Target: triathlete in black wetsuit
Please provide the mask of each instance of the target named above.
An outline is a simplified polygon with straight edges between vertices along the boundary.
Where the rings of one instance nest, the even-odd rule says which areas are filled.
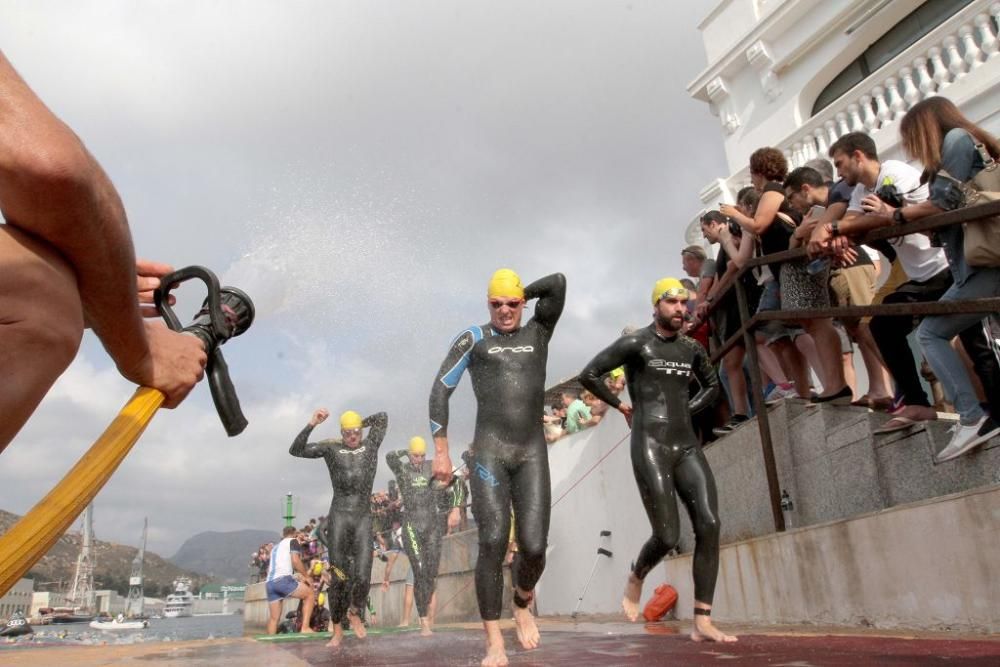
[[[341,416],[341,439],[329,439],[307,444],[308,438],[314,427],[326,420],[330,413],[324,409],[317,409],[308,424],[295,439],[289,451],[291,455],[304,458],[324,458],[328,467],[334,493],[328,517],[327,542],[332,579],[328,598],[334,633],[328,646],[339,647],[343,634],[341,621],[346,611],[352,628],[360,639],[367,634],[360,617],[368,595],[373,553],[372,540],[371,493],[378,460],[378,450],[385,436],[388,421],[386,413],[380,412],[363,419],[351,410]],[[370,428],[368,435],[362,439],[363,428]]]
[[[507,664],[499,623],[503,590],[502,563],[508,542],[511,504],[516,521],[516,539],[520,549],[512,565],[516,623],[519,640],[526,649],[538,646],[538,632],[528,607],[536,583],[544,567],[550,512],[550,476],[542,423],[548,343],[565,304],[566,281],[562,274],[552,274],[523,288],[515,272],[503,268],[495,273],[487,290],[491,323],[466,329],[454,341],[433,383],[430,398],[430,416],[436,451],[434,474],[449,479],[452,469],[447,440],[448,400],[466,369],[470,373],[478,406],[474,440],[472,444],[471,490],[473,510],[479,529],[479,554],[476,567],[476,591],[489,646],[483,665]],[[524,303],[537,297],[535,314],[525,326],[520,326]]]
[[[598,355],[580,373],[581,384],[611,406],[621,411],[632,426],[631,451],[633,471],[654,533],[641,549],[626,587],[622,606],[630,620],[637,620],[643,579],[678,542],[680,527],[675,488],[687,508],[696,536],[693,570],[694,577],[696,626],[691,638],[696,640],[735,641],[712,626],[710,614],[719,563],[719,522],[717,514],[717,494],[714,477],[692,428],[691,415],[711,405],[718,396],[718,378],[699,342],[680,334],[688,292],[675,278],[658,280],[653,290],[654,320],[650,326],[622,337]],[[601,376],[624,364],[628,389],[635,407],[623,403],[601,382]],[[690,399],[688,391],[693,375],[701,389]]]
[[[455,478],[448,486],[433,477],[432,463],[426,459],[426,444],[423,438],[415,437],[410,440],[409,449],[393,451],[386,455],[386,461],[395,476],[403,503],[402,541],[413,573],[414,584],[413,591],[421,626],[421,636],[431,635],[429,609],[439,568],[441,540],[445,525],[440,519],[438,508],[446,495],[450,509],[448,523],[454,527],[458,525],[460,508],[464,500],[462,480]]]

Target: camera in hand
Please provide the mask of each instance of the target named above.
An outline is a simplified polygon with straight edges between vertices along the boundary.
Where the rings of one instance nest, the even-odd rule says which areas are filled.
[[[894,184],[883,184],[875,193],[878,198],[885,203],[894,208],[901,208],[904,204],[902,195]]]

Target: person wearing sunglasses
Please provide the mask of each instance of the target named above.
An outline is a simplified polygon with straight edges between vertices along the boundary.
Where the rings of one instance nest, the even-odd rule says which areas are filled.
[[[507,659],[499,623],[503,594],[502,565],[509,538],[512,505],[519,551],[512,564],[514,616],[518,639],[525,649],[536,648],[540,637],[529,608],[535,586],[544,568],[550,512],[550,482],[546,443],[542,425],[548,345],[565,303],[566,278],[558,272],[524,286],[515,271],[500,268],[489,282],[486,298],[491,320],[486,324],[467,328],[454,339],[434,381],[429,399],[430,425],[435,445],[434,474],[447,483],[453,473],[448,444],[449,398],[468,369],[477,401],[476,429],[471,449],[470,476],[473,510],[479,529],[479,551],[475,577],[477,597],[487,639],[487,653],[482,665],[506,665]],[[525,302],[537,298],[534,316],[522,327]]]
[[[334,634],[327,646],[337,649],[343,640],[342,622],[345,612],[351,627],[358,639],[365,639],[366,632],[361,616],[367,600],[373,558],[371,496],[378,459],[378,450],[386,434],[388,419],[385,411],[363,418],[355,411],[344,412],[340,417],[341,437],[309,443],[308,439],[313,429],[329,417],[329,410],[321,408],[314,412],[307,425],[294,440],[288,452],[293,456],[304,458],[322,458],[326,461],[334,492],[327,523],[327,545],[332,576],[328,601]],[[364,428],[370,429],[364,438]]]
[[[692,415],[714,404],[719,394],[719,380],[706,352],[698,341],[681,334],[689,293],[676,278],[663,278],[655,284],[652,294],[653,322],[645,328],[619,338],[587,364],[578,378],[584,387],[624,415],[631,428],[631,456],[634,474],[653,532],[636,559],[626,585],[622,605],[628,620],[637,620],[644,577],[679,543],[680,531],[676,494],[680,495],[689,514],[697,542],[693,559],[695,628],[690,635],[693,640],[727,642],[737,640],[714,627],[710,616],[719,563],[719,523],[715,480],[692,426]],[[624,366],[627,386],[635,406],[624,403],[608,389],[600,378],[619,366]],[[690,399],[689,386],[694,379],[701,387]]]

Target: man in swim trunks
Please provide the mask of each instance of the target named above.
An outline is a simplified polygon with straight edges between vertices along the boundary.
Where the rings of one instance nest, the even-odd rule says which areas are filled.
[[[328,598],[334,634],[327,646],[338,648],[343,640],[342,621],[346,612],[351,628],[359,639],[365,639],[366,631],[361,617],[368,596],[373,554],[372,535],[371,493],[378,460],[378,450],[386,433],[388,421],[386,413],[380,412],[363,419],[355,411],[346,411],[340,418],[341,438],[308,443],[308,438],[314,428],[329,417],[328,410],[321,408],[315,411],[307,425],[295,439],[289,451],[291,455],[304,458],[324,458],[327,464],[334,492],[328,519],[327,543],[332,581]],[[370,428],[367,437],[362,437],[364,428]]]
[[[307,620],[303,622],[301,633],[314,633],[308,622],[311,617],[314,604],[314,593],[311,585],[305,582],[311,581],[301,558],[302,548],[297,536],[297,528],[287,525],[282,532],[283,538],[272,550],[266,583],[266,590],[269,608],[269,616],[267,634],[276,634],[282,607],[282,602],[287,596],[303,600],[302,618]],[[303,579],[297,581],[294,575],[297,571]]]
[[[700,343],[681,334],[688,291],[674,278],[663,278],[655,284],[652,295],[653,324],[622,337],[590,361],[579,376],[582,385],[625,416],[632,430],[631,451],[633,470],[653,533],[640,551],[625,588],[622,608],[631,622],[637,620],[644,577],[678,544],[680,525],[675,493],[679,493],[688,511],[696,538],[693,566],[695,598],[695,628],[690,637],[696,641],[736,641],[713,626],[710,614],[719,564],[719,524],[715,480],[692,427],[691,415],[713,404],[719,392],[717,375]],[[600,378],[622,364],[634,407],[624,403],[609,391]],[[691,398],[688,390],[693,375],[701,389]]]
[[[439,567],[441,542],[444,526],[438,515],[439,496],[449,495],[448,527],[458,526],[463,499],[461,479],[455,477],[447,487],[433,476],[432,463],[426,460],[426,442],[419,436],[410,439],[408,450],[392,451],[386,455],[386,460],[396,479],[403,503],[403,545],[407,555],[413,577],[413,593],[420,620],[421,636],[430,636],[432,631],[429,611]]]
[[[519,551],[512,566],[514,617],[519,641],[526,650],[537,647],[540,638],[529,608],[535,586],[544,568],[550,512],[550,480],[546,445],[542,425],[548,344],[565,303],[566,281],[561,273],[552,274],[524,287],[515,272],[502,268],[493,275],[488,287],[487,301],[491,317],[489,324],[468,327],[454,340],[433,384],[429,401],[431,428],[435,444],[434,474],[444,481],[450,481],[452,470],[447,433],[449,400],[465,370],[469,371],[478,405],[470,469],[473,510],[479,529],[479,552],[475,576],[477,596],[487,638],[487,654],[481,665],[508,665],[499,623],[503,591],[502,563],[507,547],[513,505]],[[521,321],[526,301],[538,298],[534,316],[522,328]]]

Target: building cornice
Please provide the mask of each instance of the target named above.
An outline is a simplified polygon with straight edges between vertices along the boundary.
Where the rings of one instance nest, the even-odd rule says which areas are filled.
[[[706,68],[688,85],[687,90],[691,97],[708,102],[707,86],[713,79],[730,77],[751,64],[748,52],[752,54],[759,52],[758,44],[770,44],[789,25],[793,25],[809,12],[814,11],[821,4],[820,0],[790,0],[780,4],[758,22],[752,30],[731,47],[727,54]],[[848,0],[840,11],[811,34],[802,36],[796,48],[785,54],[774,54],[771,71],[777,73],[794,63],[818,42],[843,29],[866,12],[871,6],[871,0]],[[727,3],[721,3],[701,25],[707,24]]]

